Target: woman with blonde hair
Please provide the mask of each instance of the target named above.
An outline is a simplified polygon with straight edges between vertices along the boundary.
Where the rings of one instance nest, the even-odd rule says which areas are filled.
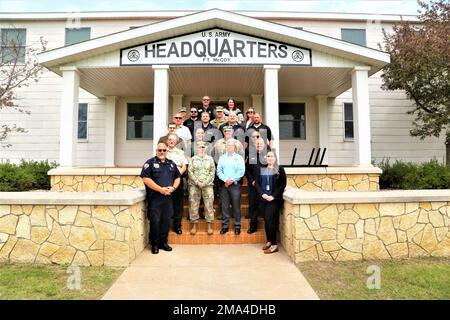
[[[262,165],[255,175],[255,188],[261,201],[261,209],[264,213],[265,227],[267,242],[263,249],[265,254],[270,254],[279,251],[277,243],[277,232],[279,228],[279,216],[280,210],[283,204],[283,193],[287,183],[285,169],[278,165],[275,150],[267,151],[265,158],[268,165]]]

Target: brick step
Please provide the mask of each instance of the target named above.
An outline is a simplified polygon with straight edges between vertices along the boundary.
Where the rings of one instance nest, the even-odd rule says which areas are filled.
[[[207,231],[207,224],[206,220],[202,219],[201,218],[197,224],[197,231]],[[191,227],[190,221],[183,219],[182,222],[182,226],[183,232],[189,232]],[[250,219],[243,219],[245,218],[241,219],[241,228],[244,232],[245,231],[247,230],[250,224]],[[221,220],[217,219],[213,221],[213,227],[215,231],[220,231],[222,224]],[[258,220],[258,229],[260,229],[264,230],[264,221],[261,217]],[[234,219],[230,219],[229,228],[234,231]]]
[[[249,205],[247,204],[241,204],[241,217],[243,217],[248,214],[249,209]],[[221,214],[220,204],[214,204],[215,216],[217,219],[217,216]],[[183,217],[187,218],[189,215],[189,205],[184,204],[186,205],[184,205]]]
[[[206,231],[199,231],[194,235],[190,235],[189,232],[183,232],[182,236],[170,231],[168,239],[169,244],[239,244],[260,243],[262,244],[266,242],[266,239],[264,230],[259,230],[252,234],[247,234],[245,229],[243,229],[240,235],[234,235],[234,229],[230,228],[229,232],[223,235],[221,235],[219,230],[215,230],[213,235],[208,235]]]

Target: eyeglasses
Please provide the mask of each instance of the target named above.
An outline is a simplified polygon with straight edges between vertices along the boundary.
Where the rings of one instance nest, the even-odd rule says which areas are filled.
[[[169,127],[169,129],[176,129],[176,127],[171,127],[173,126]]]
[[[198,113],[198,111],[194,110],[189,111],[192,113]]]
[[[256,136],[252,136],[252,138],[259,138],[261,136],[258,135]]]
[[[248,111],[245,113],[250,114],[254,114],[254,111]]]
[[[173,117],[176,119],[182,119],[182,117]]]
[[[210,99],[202,99],[202,101],[210,101]]]
[[[167,152],[167,149],[157,149],[158,152]]]
[[[199,148],[207,148],[204,146],[199,146]]]

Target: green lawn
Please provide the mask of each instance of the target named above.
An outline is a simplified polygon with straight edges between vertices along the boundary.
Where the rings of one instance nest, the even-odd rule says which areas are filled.
[[[415,300],[426,299],[450,299],[450,258],[419,258],[415,259],[393,261],[389,260],[378,261],[338,262],[305,262],[296,264],[321,299],[328,300],[357,300],[368,299],[372,300],[387,299],[397,300],[402,299],[411,299]],[[367,280],[373,273],[366,273],[367,268],[372,265],[380,266],[381,289],[367,289]]]
[[[100,267],[80,267],[80,290],[75,289],[73,290],[69,289],[67,283],[74,284],[74,273],[67,273],[69,266],[47,265],[30,265],[8,264],[0,264],[0,300],[22,300],[20,299],[35,300],[47,299],[54,300],[71,300],[100,299],[124,270],[124,268]]]

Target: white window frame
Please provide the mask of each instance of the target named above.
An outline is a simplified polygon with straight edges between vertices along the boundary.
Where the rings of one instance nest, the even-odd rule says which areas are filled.
[[[2,41],[2,35],[4,30],[24,30],[25,32],[25,42],[23,46],[18,45],[19,49],[19,54],[20,52],[20,48],[23,47],[24,51],[23,61],[21,61],[20,56],[17,61],[17,65],[21,66],[25,64],[25,61],[27,57],[27,28],[26,28],[25,28],[3,27],[5,28],[0,28],[0,41]],[[8,62],[3,61],[3,48],[11,48],[6,44],[0,43],[0,63],[8,64]]]
[[[78,127],[79,119],[77,119],[77,141],[80,143],[85,143],[89,142],[89,119],[90,107],[90,103],[86,102],[79,102],[78,105],[78,111],[76,112],[79,112],[79,108],[80,104],[85,104],[87,105],[86,116],[86,138],[84,139],[79,139],[78,136]]]
[[[155,110],[154,101],[152,100],[143,100],[143,101],[131,99],[132,100],[126,100],[124,101],[125,105],[125,141],[153,141],[155,137],[149,138],[151,139],[145,138],[133,138],[129,139],[128,136],[128,105],[131,104],[142,104],[149,103],[153,104],[153,116],[155,116]],[[154,119],[153,121],[153,127],[154,125]]]
[[[305,106],[305,137],[304,139],[300,138],[294,138],[284,139],[279,138],[280,141],[294,141],[309,142],[308,137],[308,126],[307,122],[309,117],[308,110],[308,105],[307,101],[303,100],[290,99],[288,98],[286,99],[280,99],[278,104],[283,103],[292,103],[304,104]],[[265,123],[264,120],[263,123]]]
[[[354,136],[353,134],[353,138],[347,138],[345,134],[345,122],[346,124],[345,115],[345,104],[352,104],[352,110],[353,116],[354,116],[353,107],[353,102],[345,101],[342,104],[342,115],[343,133],[343,138],[344,142],[354,142]],[[354,121],[354,117],[353,118],[352,122],[353,124],[353,133],[355,133]]]
[[[84,42],[88,41],[92,39],[92,29],[91,27],[87,27],[71,28],[67,28],[67,26],[64,30],[64,46],[69,46]],[[89,39],[84,40],[79,42],[69,44],[65,44],[67,43],[67,30],[75,30],[73,29],[77,30],[82,29],[89,29]]]

